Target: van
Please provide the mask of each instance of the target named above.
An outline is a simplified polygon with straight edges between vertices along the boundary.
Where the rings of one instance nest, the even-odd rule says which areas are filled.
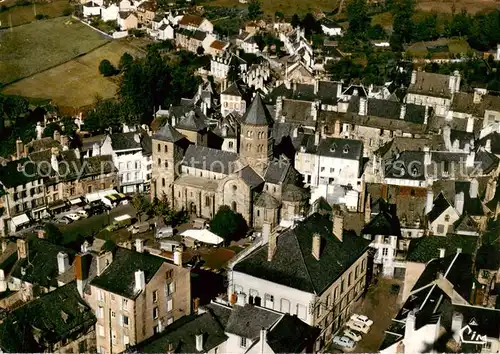
[[[157,239],[172,237],[173,235],[173,228],[170,226],[165,226],[158,228],[156,231],[156,238],[159,238]]]
[[[195,218],[193,221],[193,228],[196,229],[204,229],[209,227],[208,221],[202,218]]]
[[[110,231],[114,231],[124,227],[127,227],[131,225],[132,221],[132,219],[130,215],[126,214],[114,218],[114,220],[112,224],[106,227],[106,230]]]
[[[127,230],[133,234],[143,233],[149,231],[150,229],[150,225],[148,222],[145,222],[141,223],[137,223],[128,227]]]

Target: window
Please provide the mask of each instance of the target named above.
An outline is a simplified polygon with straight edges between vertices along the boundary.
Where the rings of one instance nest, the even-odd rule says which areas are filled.
[[[242,337],[240,337],[240,347],[245,348],[246,348],[247,342],[246,338]]]
[[[167,153],[168,152],[168,148],[166,144],[164,147],[164,152]]]
[[[105,295],[103,291],[101,290],[99,290],[98,293],[99,301],[105,301]]]
[[[113,330],[112,333],[112,344],[115,345],[117,344],[117,338],[116,331]]]
[[[361,269],[362,273],[365,269],[366,263],[366,259],[363,259]]]
[[[123,338],[123,343],[125,346],[129,344],[130,342],[129,336],[128,335],[124,335]]]
[[[165,178],[162,178],[162,187],[165,187]]]
[[[334,168],[330,168],[330,173],[334,173],[335,169]]]
[[[172,311],[173,307],[173,300],[171,299],[170,298],[167,302],[167,311]]]
[[[334,291],[333,301],[334,303],[337,298],[338,296],[338,290],[339,290],[338,286],[337,286]]]
[[[352,273],[353,272],[349,273],[348,278],[348,288],[351,284],[352,280]]]
[[[281,299],[281,309],[280,311],[284,313],[290,313],[290,301],[286,299]]]
[[[116,313],[113,311],[111,311],[111,318],[116,318]]]
[[[159,332],[159,326],[157,325],[158,326],[154,326],[153,330],[154,334],[160,333]]]
[[[326,300],[326,305],[327,307],[331,306],[331,295],[329,295],[331,294],[327,295]]]
[[[345,286],[344,281],[345,280],[341,280],[341,286],[340,293],[343,294],[345,289],[344,288],[344,284]]]
[[[360,265],[356,266],[355,271],[355,279],[357,279],[359,274],[359,266]]]
[[[444,226],[443,224],[439,224],[438,226],[437,224],[437,233],[441,234],[444,233]]]
[[[157,147],[157,151],[160,152],[161,152],[161,144],[158,144]]]
[[[129,319],[128,316],[122,315],[122,324],[123,326],[128,327],[129,323]]]
[[[105,331],[104,326],[103,326],[99,324],[97,325],[98,331],[98,335],[102,337],[106,336],[105,335]]]
[[[104,308],[101,306],[100,305],[97,309],[97,318],[104,318]]]
[[[83,353],[87,352],[87,344],[86,340],[82,340],[82,341],[78,343],[78,351],[79,353]]]
[[[99,353],[100,354],[105,354],[105,350],[104,347],[100,346],[98,351]]]
[[[382,248],[382,254],[383,256],[387,256],[388,254],[388,248],[384,248],[386,247]]]
[[[449,222],[450,220],[450,215],[446,214],[444,220],[446,221],[444,222]]]
[[[321,167],[321,172],[324,172],[325,168],[326,167]]]
[[[296,313],[298,317],[304,320],[306,319],[307,315],[307,310],[306,306],[298,304],[297,306]]]
[[[167,168],[168,168],[168,161],[165,161],[164,163],[164,167]]]
[[[231,140],[228,144],[229,149],[230,148],[233,148],[233,143]]]
[[[158,158],[158,166],[161,166],[161,160],[162,159]]]
[[[274,308],[274,296],[272,295],[266,294],[265,297],[265,307],[272,309]]]
[[[168,318],[167,323],[167,325],[169,325],[173,323],[173,317],[169,317],[171,318]]]
[[[153,296],[153,303],[156,303],[158,300],[158,291],[156,290],[152,292]]]
[[[128,306],[128,299],[122,299],[122,309],[126,310]]]
[[[205,206],[210,206],[210,198],[211,197],[207,196],[205,198]]]
[[[158,307],[154,307],[156,308],[153,308],[153,319],[157,319],[159,315],[159,312]]]
[[[175,291],[175,282],[171,282],[167,284],[167,296],[168,296],[172,295]]]

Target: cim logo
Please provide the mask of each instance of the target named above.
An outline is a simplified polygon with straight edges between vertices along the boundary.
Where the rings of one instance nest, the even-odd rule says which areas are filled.
[[[481,335],[471,328],[471,326],[478,326],[477,322],[473,317],[469,323],[469,324],[464,327],[460,330],[460,338],[462,343],[475,344],[486,344],[487,342],[487,336],[485,335]]]

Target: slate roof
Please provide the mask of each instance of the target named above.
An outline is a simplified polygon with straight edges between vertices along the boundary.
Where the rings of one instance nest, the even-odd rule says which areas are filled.
[[[370,241],[361,238],[350,232],[344,231],[342,243],[332,232],[332,222],[328,215],[322,215],[315,213],[292,229],[286,231],[277,237],[277,248],[272,260],[267,262],[267,245],[260,247],[236,264],[233,270],[310,293],[321,294],[349,267],[367,251]],[[319,262],[312,255],[312,237],[313,233],[319,233],[324,244]]]
[[[372,218],[368,224],[362,229],[362,234],[369,235],[373,237],[377,235],[390,236],[401,236],[401,229],[398,221],[396,216],[392,215],[388,212],[382,211]]]
[[[232,84],[228,86],[229,87],[220,94],[227,95],[241,97],[243,97],[243,95],[239,86],[237,82],[233,82]]]
[[[385,174],[385,178],[407,179],[412,180],[418,180],[423,181],[426,179],[425,172],[424,159],[425,153],[422,151],[403,151],[392,163],[386,166]]]
[[[250,106],[245,113],[242,119],[242,124],[255,125],[271,125],[275,122],[272,117],[264,103],[260,94],[256,94],[256,95],[252,102]]]
[[[487,336],[493,338],[498,338],[500,331],[500,312],[498,309],[488,308],[476,306],[472,306],[454,305],[454,309],[458,312],[462,314],[464,318],[464,325],[470,323],[474,320],[477,326],[471,324],[472,329],[479,333]]]
[[[280,202],[275,198],[271,195],[266,192],[263,192],[259,194],[254,202],[254,205],[258,207],[262,207],[270,209],[275,209],[279,208],[280,204]]]
[[[396,120],[401,120],[417,124],[424,124],[426,107],[424,106],[412,104],[402,104],[396,101],[372,98],[368,98],[366,103],[367,111],[367,116]],[[360,96],[353,96],[349,103],[348,112],[358,114],[359,112],[359,108]],[[405,114],[403,119],[400,118],[403,105],[405,108]]]
[[[319,329],[308,326],[305,322],[301,321],[296,315],[292,316],[288,314],[284,314],[280,321],[277,323],[267,335],[267,342],[275,354],[276,353],[297,353],[308,352],[307,347],[312,344],[319,333]]]
[[[57,260],[57,256],[59,252],[64,252],[68,254],[70,263],[71,265],[76,251],[60,246],[56,245],[48,241],[36,237],[32,237],[27,240],[28,254],[27,258],[22,259],[18,259],[12,270],[11,275],[16,278],[27,282],[31,284],[36,284],[48,288],[51,286],[57,286],[57,278],[59,274]]]
[[[478,232],[478,226],[477,224],[468,214],[464,213],[454,224],[453,228],[455,233],[456,232]]]
[[[439,193],[439,195],[434,199],[433,206],[431,210],[428,214],[428,218],[431,223],[435,220],[445,212],[448,208],[453,206],[446,198],[443,194],[444,193]]]
[[[265,181],[249,166],[245,166],[244,168],[237,172],[237,173],[241,179],[242,178],[245,183],[253,189],[261,185]]]
[[[0,182],[7,188],[16,187],[41,178],[38,174],[35,164],[31,163],[28,158],[24,158],[17,160],[8,162],[4,165],[0,165]]]
[[[203,334],[203,351],[207,352],[218,346],[226,341],[227,337],[224,332],[224,328],[220,324],[211,314],[207,312],[197,316],[193,315],[185,316],[177,320],[172,324],[167,327],[164,331],[150,338],[131,349],[130,352],[147,353],[159,353],[166,352],[169,345],[173,345],[173,352],[178,353],[197,353],[196,346],[196,335]]]
[[[37,151],[49,149],[53,147],[59,147],[61,146],[60,142],[59,142],[55,140],[51,137],[44,137],[40,139],[37,139],[31,141],[25,145],[29,148],[30,153],[31,152],[37,152]]]
[[[309,195],[308,191],[304,188],[297,186],[293,184],[287,184],[284,188],[282,194],[282,199],[285,201],[290,201],[294,202],[307,200],[309,196]]]
[[[430,151],[439,151],[445,149],[444,141],[442,135],[433,135],[429,137],[418,138],[412,137],[405,137],[399,136],[392,139],[374,152],[376,154],[384,159],[395,157],[395,156],[404,151],[423,151],[425,147],[429,147]]]
[[[207,36],[207,33],[199,30],[195,30],[191,37],[199,41],[203,41]]]
[[[457,112],[472,114],[474,117],[483,118],[486,110],[488,110],[500,112],[500,97],[491,95],[483,95],[480,99],[480,103],[474,103],[474,93],[457,92],[454,95],[450,109]]]
[[[344,159],[355,160],[359,161],[363,156],[363,142],[359,140],[348,139],[332,138],[328,138],[320,140],[319,145],[317,150],[317,154],[321,156]]]
[[[182,118],[177,122],[176,127],[178,129],[186,130],[195,132],[199,132],[203,131],[207,129],[207,125],[205,123],[203,118],[196,115],[195,111],[190,111]]]
[[[43,295],[39,298],[31,301],[9,313],[5,319],[0,325],[0,347],[3,352],[41,352],[54,350],[52,346],[65,339],[72,340],[76,334],[85,335],[89,329],[93,327],[96,321],[94,313],[81,298],[76,287],[76,283],[72,282]],[[45,340],[49,345],[44,345]]]
[[[490,134],[481,139],[477,142],[477,146],[486,146],[486,141],[490,139],[491,153],[492,153],[496,155],[500,155],[500,133],[496,132],[494,132]]]
[[[141,149],[141,138],[139,134],[134,132],[130,132],[126,133],[116,133],[110,135],[111,141],[112,146],[114,150],[122,150],[137,149]],[[134,140],[136,135],[138,136],[138,141]]]
[[[201,146],[191,145],[187,148],[182,164],[182,165],[187,167],[205,170],[219,173],[223,173],[227,175],[235,171],[235,164],[239,158],[238,154],[231,152]]]
[[[270,160],[264,176],[264,180],[269,183],[276,184],[283,183],[287,176],[289,170],[291,166],[291,164],[289,160],[283,157],[271,161]]]
[[[184,136],[173,127],[169,124],[167,123],[162,127],[153,135],[153,139],[155,139],[169,142],[173,143],[177,142],[182,139],[184,139]]]
[[[407,256],[407,261],[422,263],[426,263],[432,259],[439,257],[439,248],[445,248],[445,255],[455,254],[457,252],[457,248],[462,248],[462,253],[469,254],[474,254],[478,241],[478,237],[474,236],[449,235],[447,236],[426,236],[411,240]]]
[[[337,82],[331,81],[325,81],[321,80],[318,82],[318,86],[317,97],[320,99],[323,104],[336,104],[339,97],[337,95],[338,91],[337,90],[339,84],[342,85],[342,84]]]
[[[226,327],[232,312],[232,308],[213,302],[209,304],[204,306],[203,308],[212,314],[224,328]]]
[[[284,99],[282,105],[282,109],[281,113],[284,118],[286,122],[291,123],[299,124],[309,126],[315,126],[316,122],[313,118],[311,112],[313,108],[314,102],[305,101],[301,100],[294,100]]]
[[[447,75],[418,71],[416,74],[416,80],[415,84],[411,84],[408,88],[408,92],[411,93],[447,98],[451,98],[452,95],[450,91],[449,86],[450,77]]]
[[[268,309],[247,304],[244,306],[234,306],[228,321],[226,328],[226,332],[250,339],[254,339],[259,338],[261,329],[264,328],[268,329],[274,325],[282,316],[282,314]]]
[[[118,295],[131,299],[135,299],[140,293],[135,291],[135,273],[138,269],[144,271],[146,284],[150,281],[165,261],[165,259],[145,253],[140,253],[124,248],[118,247],[111,263],[100,276],[95,277],[91,282],[92,285]]]

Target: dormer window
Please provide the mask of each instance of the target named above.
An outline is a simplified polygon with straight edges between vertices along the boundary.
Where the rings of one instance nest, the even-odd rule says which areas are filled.
[[[350,149],[349,145],[345,145],[343,151],[343,153],[349,153]]]
[[[338,146],[334,143],[331,147],[330,150],[331,152],[335,152],[337,147]]]

